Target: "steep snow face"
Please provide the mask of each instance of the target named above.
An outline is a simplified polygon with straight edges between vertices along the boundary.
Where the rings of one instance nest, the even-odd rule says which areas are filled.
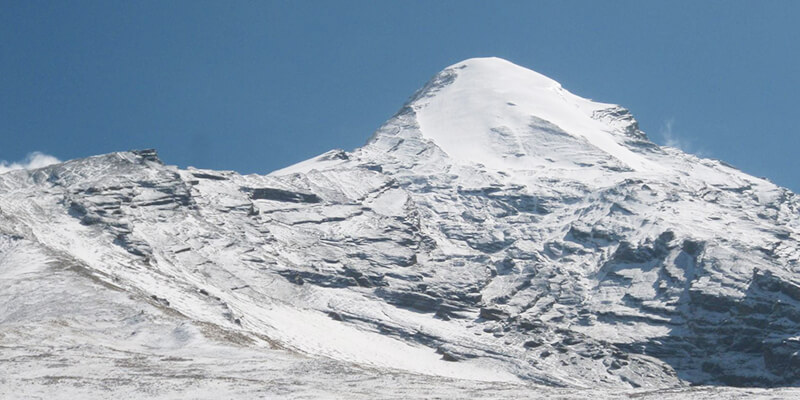
[[[658,166],[619,143],[632,137],[624,137],[625,129],[635,123],[632,119],[622,128],[602,119],[602,116],[621,111],[618,106],[594,102],[574,95],[561,87],[559,83],[538,73],[498,58],[476,58],[457,63],[441,72],[408,103],[407,107],[414,111],[422,136],[432,141],[455,161],[462,163],[479,163],[490,168],[501,170],[559,166],[568,167],[593,165],[599,162],[640,171],[655,170]]]
[[[800,339],[800,200],[794,193],[715,161],[702,159],[650,143],[625,108],[581,99],[546,77],[499,59],[477,59],[460,62],[438,74],[375,133],[366,145],[351,152],[335,150],[265,176],[165,166],[153,151],[124,152],[71,161],[36,170],[0,173],[0,298],[0,339],[24,346],[41,341],[41,353],[70,355],[75,341],[97,342],[82,355],[105,359],[108,351],[148,360],[184,355],[193,344],[224,359],[230,347],[237,357],[278,358],[281,365],[294,365],[290,355],[269,353],[273,345],[337,367],[400,371],[403,383],[418,375],[440,385],[441,377],[521,384],[603,388],[665,388],[689,384],[740,385],[796,385],[800,380]],[[115,346],[97,338],[121,331],[139,338],[132,346]],[[42,302],[70,304],[76,296],[87,299],[72,309],[31,307]],[[90,324],[96,315],[106,315],[102,327]],[[69,340],[58,340],[69,325]],[[145,314],[125,318],[139,308]]]

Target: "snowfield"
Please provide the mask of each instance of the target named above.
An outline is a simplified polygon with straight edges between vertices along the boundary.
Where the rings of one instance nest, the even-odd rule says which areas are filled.
[[[152,150],[121,152],[0,174],[0,398],[587,398],[793,398],[800,380],[800,198],[788,190],[724,164],[653,144],[624,107],[579,98],[551,79],[501,59],[483,58],[462,61],[438,73],[360,148],[350,151],[335,150],[264,176],[166,166]]]

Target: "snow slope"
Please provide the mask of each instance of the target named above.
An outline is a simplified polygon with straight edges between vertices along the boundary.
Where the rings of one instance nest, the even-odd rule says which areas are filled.
[[[265,176],[165,166],[153,151],[122,152],[70,161],[38,169],[0,174],[0,274],[4,304],[0,309],[0,343],[25,370],[7,369],[0,388],[19,388],[32,381],[46,394],[46,385],[103,388],[96,375],[108,369],[108,358],[120,359],[107,386],[119,384],[133,368],[166,379],[152,394],[168,396],[195,384],[206,385],[210,393],[232,393],[231,381],[249,390],[254,374],[285,379],[280,371],[263,369],[257,359],[309,370],[290,393],[326,387],[328,365],[351,377],[356,392],[395,375],[399,386],[418,394],[434,383],[470,397],[483,387],[497,388],[497,397],[512,397],[535,388],[544,395],[602,395],[605,390],[660,390],[712,384],[709,396],[738,392],[725,386],[785,386],[799,383],[800,279],[796,278],[800,253],[800,199],[790,191],[717,162],[651,143],[625,108],[578,98],[547,77],[497,58],[465,60],[441,71],[372,136],[366,145],[350,152],[335,150]],[[51,354],[99,366],[82,372],[61,368],[55,381],[46,373]],[[219,379],[219,365],[248,365]],[[147,388],[126,383],[124,393],[143,394]],[[185,368],[198,371],[196,379],[184,380]],[[157,360],[190,360],[191,367]]]
[[[597,103],[576,96],[563,89],[560,84],[544,76],[501,59],[488,59],[468,60],[452,68],[445,78],[454,80],[434,93],[424,92],[411,105],[416,111],[421,131],[452,158],[461,162],[477,162],[496,169],[529,169],[534,165],[540,165],[547,156],[552,163],[561,164],[575,163],[585,153],[604,153],[632,169],[643,171],[657,168],[658,164],[649,161],[614,141],[614,128],[592,117],[603,111],[616,107],[612,105]]]

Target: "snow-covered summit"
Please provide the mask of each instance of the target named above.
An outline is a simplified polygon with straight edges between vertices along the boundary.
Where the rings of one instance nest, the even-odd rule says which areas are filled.
[[[568,166],[592,164],[601,160],[635,170],[653,169],[652,164],[627,146],[624,142],[644,138],[638,131],[635,121],[619,106],[590,101],[568,92],[557,82],[543,75],[499,58],[475,58],[456,63],[439,73],[411,98],[402,110],[413,114],[421,136],[432,141],[451,158],[462,162],[479,163],[494,169],[531,169],[543,166]],[[373,141],[380,140],[382,135],[393,134],[397,131],[380,130]]]

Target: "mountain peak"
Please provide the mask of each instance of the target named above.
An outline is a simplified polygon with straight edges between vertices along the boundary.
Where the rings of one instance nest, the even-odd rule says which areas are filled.
[[[657,147],[636,134],[635,122],[624,109],[576,97],[548,78],[499,59],[474,59],[461,62],[439,73],[363,147],[350,153],[336,149],[267,176],[162,165],[153,149],[113,153],[0,176],[0,338],[13,363],[0,363],[0,391],[26,397],[81,393],[105,397],[188,397],[200,392],[212,397],[251,397],[275,386],[276,396],[311,395],[392,397],[395,389],[432,396],[490,394],[500,397],[589,397],[639,388],[632,395],[674,393],[676,398],[713,393],[732,398],[721,385],[800,387],[800,277],[800,196],[717,162]],[[689,385],[716,385],[712,388],[685,389]],[[302,370],[299,380],[287,374]],[[226,387],[237,392],[219,396]]]
[[[477,163],[493,169],[532,169],[545,166],[556,166],[571,168],[581,165],[611,164],[615,169],[646,170],[654,168],[646,160],[625,144],[631,140],[646,141],[630,114],[619,106],[591,101],[568,92],[556,81],[539,73],[500,58],[490,57],[468,59],[446,68],[437,74],[414,95],[395,118],[387,123],[388,127],[415,125],[420,136],[431,141],[456,162]],[[390,135],[405,129],[387,129],[383,127],[375,136]]]

